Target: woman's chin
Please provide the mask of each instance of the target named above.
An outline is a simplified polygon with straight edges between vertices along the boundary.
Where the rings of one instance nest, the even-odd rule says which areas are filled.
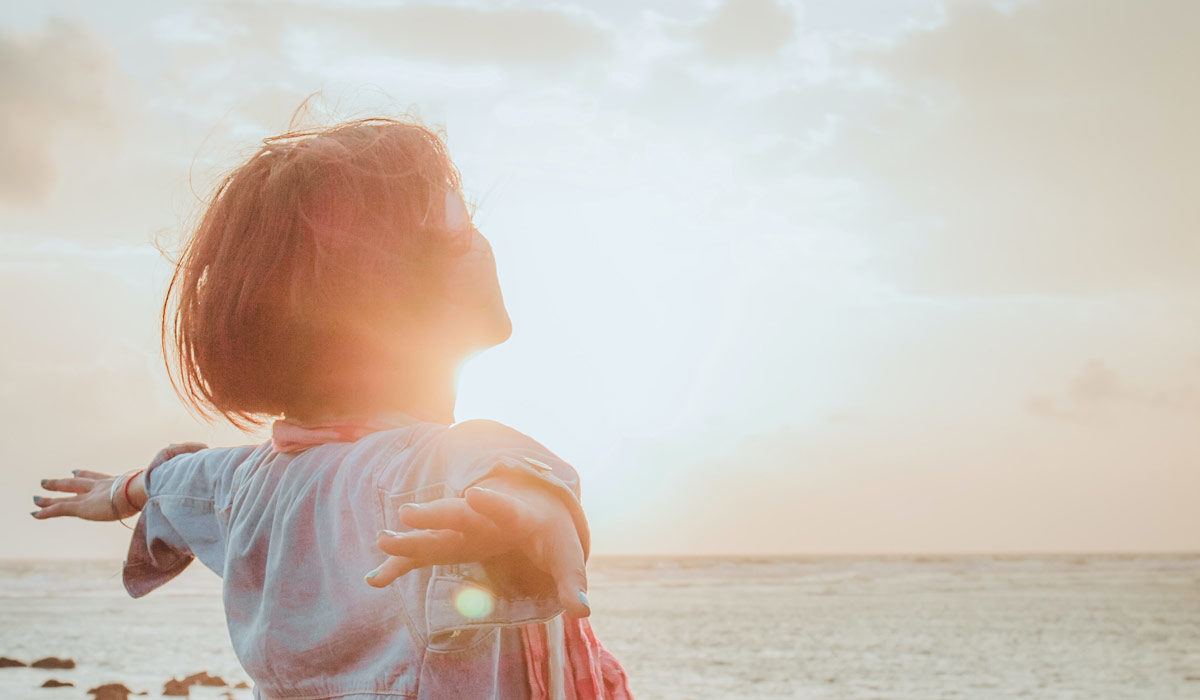
[[[494,342],[491,344],[492,346],[501,344],[509,339],[512,334],[512,324],[511,319],[505,310],[502,314],[502,318],[498,319],[495,324],[495,329]]]
[[[473,344],[477,352],[500,344],[508,340],[512,333],[512,321],[502,300],[497,296],[495,300],[481,309],[474,322],[478,331],[474,334],[479,341]]]

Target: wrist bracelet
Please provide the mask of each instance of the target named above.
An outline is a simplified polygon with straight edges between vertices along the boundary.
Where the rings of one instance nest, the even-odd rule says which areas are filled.
[[[121,516],[115,500],[117,491],[122,487],[123,482],[127,481],[127,477],[132,476],[127,473],[117,477],[110,488],[110,505],[115,519],[127,528],[131,529]]]
[[[121,477],[117,477],[110,488],[110,505],[115,519],[120,520],[119,512],[115,503],[115,497],[116,491],[121,481]]]
[[[127,505],[134,508],[129,493],[129,488],[134,478],[146,470],[142,469],[138,469],[128,476],[125,480],[122,492],[124,499]],[[135,512],[141,511],[140,508],[135,508]]]

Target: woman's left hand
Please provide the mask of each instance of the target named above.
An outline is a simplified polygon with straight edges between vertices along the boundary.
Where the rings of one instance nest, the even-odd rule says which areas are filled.
[[[445,498],[422,504],[409,504],[401,508],[401,520],[416,530],[404,533],[381,532],[376,545],[391,556],[365,579],[371,586],[382,587],[411,570],[432,565],[475,562],[515,551],[524,555],[532,565],[553,578],[559,600],[569,615],[582,618],[590,614],[586,596],[587,585],[583,550],[576,527],[566,506],[544,486],[522,479],[495,478],[467,490],[464,498]]]

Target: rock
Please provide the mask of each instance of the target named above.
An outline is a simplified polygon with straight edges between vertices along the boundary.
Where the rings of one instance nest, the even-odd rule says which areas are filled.
[[[55,657],[46,657],[33,662],[31,668],[67,670],[76,668],[76,662],[71,658],[62,659]]]
[[[27,664],[18,660],[7,657],[0,657],[0,668],[15,667],[26,667]]]
[[[211,675],[206,672],[200,672],[187,677],[181,682],[191,685],[197,685],[211,687],[227,687],[228,683],[220,677]]]
[[[74,687],[74,683],[71,682],[59,681],[55,679],[47,679],[40,687],[46,688],[67,687]]]
[[[229,685],[225,680],[202,671],[188,676],[181,680],[171,679],[164,684],[163,694],[169,696],[187,696],[191,686],[195,685],[211,687],[225,687]]]
[[[88,690],[88,694],[95,695],[95,700],[128,700],[129,693],[131,692],[129,688],[120,683],[107,683]]]
[[[190,683],[174,679],[170,679],[164,685],[163,696],[189,696]]]

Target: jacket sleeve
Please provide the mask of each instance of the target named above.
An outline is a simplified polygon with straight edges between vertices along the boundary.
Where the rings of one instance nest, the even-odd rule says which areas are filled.
[[[196,558],[220,576],[223,571],[233,477],[237,467],[254,448],[253,447],[209,449],[180,455],[148,469],[145,473],[145,487],[148,498],[134,531],[123,570],[123,579],[126,590],[133,598],[141,597],[175,577]]]

